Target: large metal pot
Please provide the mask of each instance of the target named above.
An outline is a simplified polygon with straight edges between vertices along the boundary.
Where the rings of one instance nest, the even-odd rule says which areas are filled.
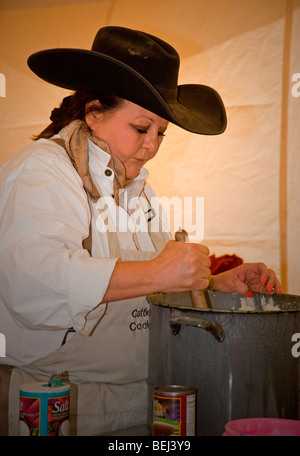
[[[224,294],[216,292],[205,293],[209,309],[193,309],[189,293],[159,293],[147,297],[150,307],[149,376],[149,421],[152,422],[152,406],[153,388],[160,385],[182,385],[197,388],[197,435],[222,435],[227,422],[235,419],[255,417],[273,417],[298,419],[298,358],[292,355],[292,348],[295,343],[292,339],[293,335],[300,332],[300,297],[291,295],[274,295],[271,299],[257,293],[248,303],[255,307],[251,310],[241,310],[244,298],[236,294]],[[266,301],[269,306],[278,308],[278,310],[262,310]]]

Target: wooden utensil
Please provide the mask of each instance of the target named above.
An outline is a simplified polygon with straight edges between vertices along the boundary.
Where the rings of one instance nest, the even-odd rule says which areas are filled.
[[[203,291],[199,290],[191,290],[190,293],[192,303],[193,307],[198,308],[207,309],[208,307]],[[187,242],[188,238],[188,233],[184,230],[180,230],[175,233],[175,240],[178,242]]]

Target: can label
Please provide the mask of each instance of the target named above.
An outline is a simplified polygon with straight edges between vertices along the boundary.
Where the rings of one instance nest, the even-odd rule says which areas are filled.
[[[70,395],[70,391],[68,388],[67,390],[47,393],[20,391],[20,403],[19,436],[62,436],[69,435],[69,417]]]
[[[169,385],[155,388],[153,402],[153,436],[191,436],[195,435],[195,420],[196,398],[196,390],[193,388],[179,386],[175,385],[176,386]]]

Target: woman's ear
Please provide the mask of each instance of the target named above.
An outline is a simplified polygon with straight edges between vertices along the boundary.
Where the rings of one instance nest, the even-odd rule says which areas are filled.
[[[101,107],[101,104],[99,100],[94,100],[92,101],[87,103],[85,109],[86,110],[85,121],[91,131],[93,131],[95,127],[95,124],[99,121],[99,117],[103,114],[97,110],[97,108],[102,108]]]

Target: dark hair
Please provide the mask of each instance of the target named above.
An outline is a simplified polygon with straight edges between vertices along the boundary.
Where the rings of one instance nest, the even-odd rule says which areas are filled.
[[[89,112],[95,111],[104,112],[110,111],[121,106],[124,100],[113,94],[101,93],[93,90],[85,89],[80,89],[69,96],[65,97],[58,108],[54,108],[51,113],[50,119],[52,122],[38,135],[33,138],[35,140],[42,138],[49,138],[56,134],[64,127],[74,120],[78,119],[85,120],[85,115]],[[96,106],[86,109],[86,104],[95,100],[99,100],[102,105],[98,107]]]

